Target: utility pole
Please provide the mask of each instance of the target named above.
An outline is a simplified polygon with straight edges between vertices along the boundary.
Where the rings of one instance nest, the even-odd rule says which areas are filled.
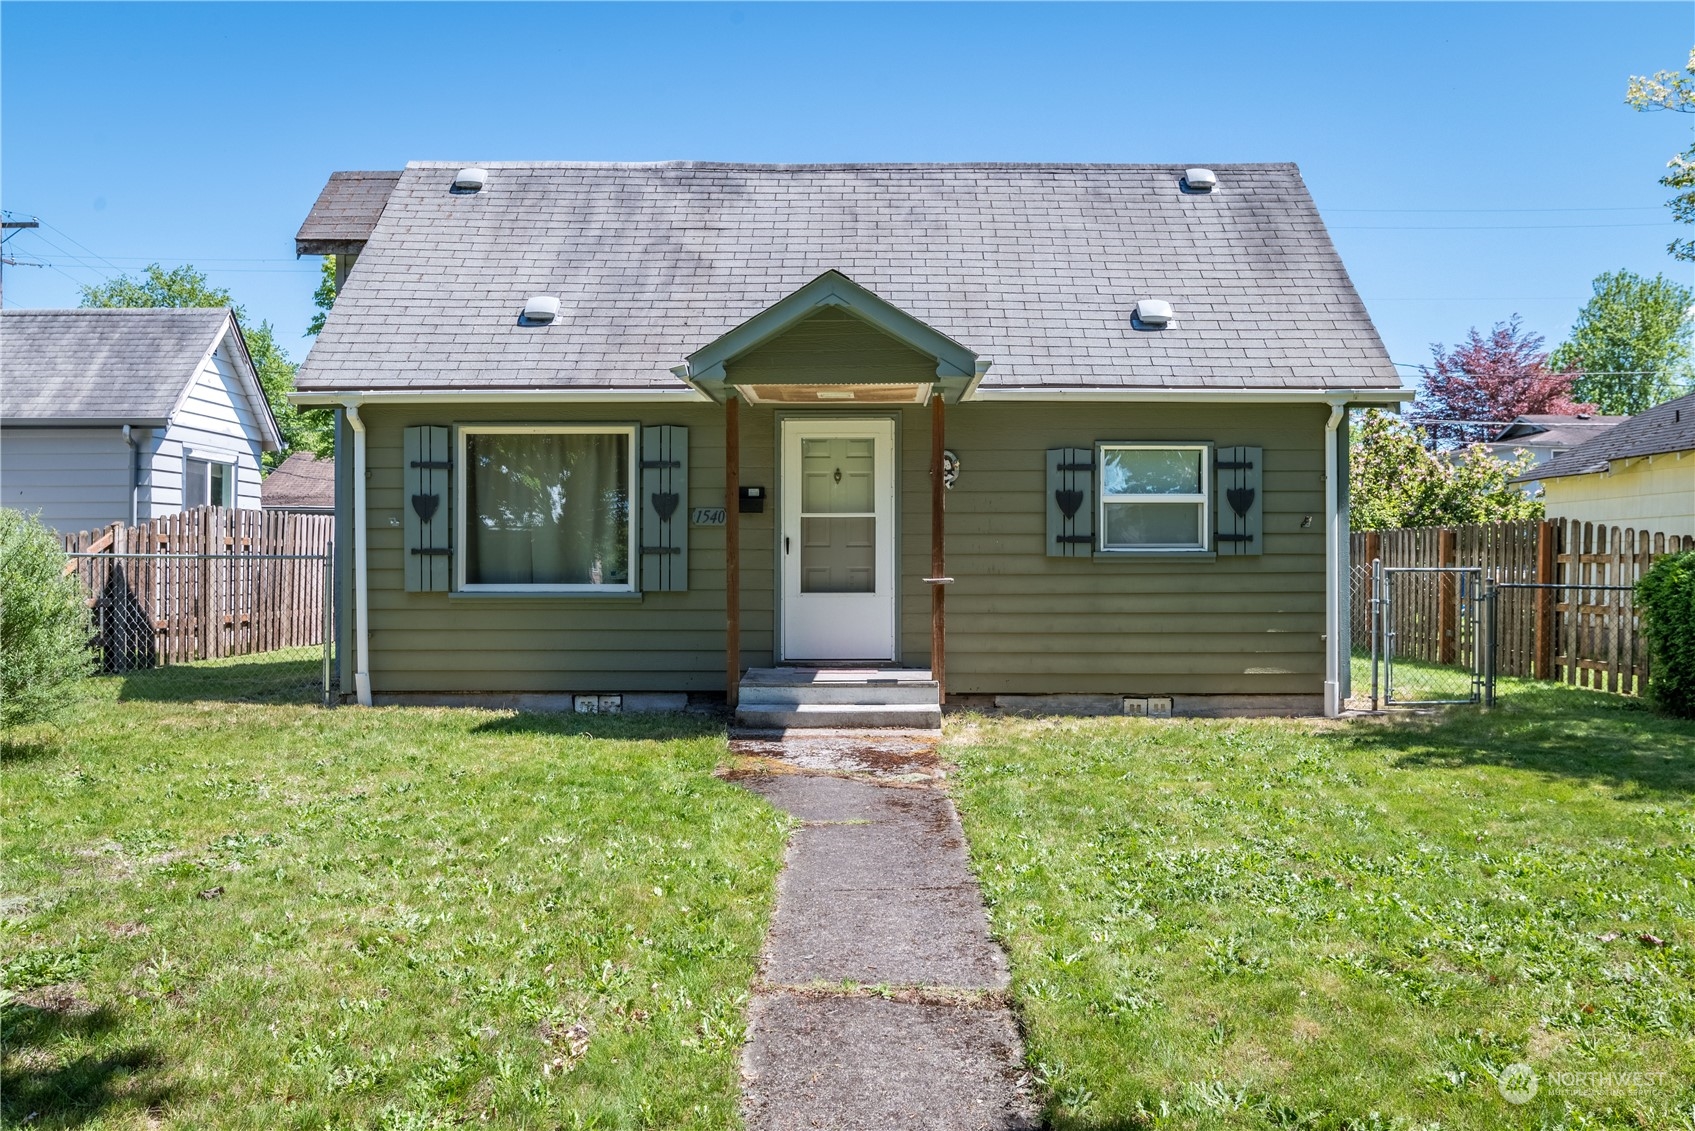
[[[18,230],[38,228],[40,226],[38,218],[33,217],[28,220],[0,220],[0,226],[7,234],[0,236],[0,247]],[[20,265],[39,266],[39,264],[26,264],[0,254],[0,307],[3,307],[3,265]]]

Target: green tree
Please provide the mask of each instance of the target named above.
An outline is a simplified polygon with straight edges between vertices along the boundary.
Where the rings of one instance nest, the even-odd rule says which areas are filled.
[[[283,438],[284,451],[266,457],[272,466],[291,450],[306,450],[323,457],[333,454],[333,415],[326,409],[299,410],[286,399],[294,387],[295,366],[278,342],[268,320],[250,326],[244,307],[234,303],[228,290],[211,286],[206,276],[188,264],[168,270],[155,263],[146,267],[141,278],[125,275],[81,289],[83,307],[230,307],[236,315],[263,390]]]
[[[314,293],[314,303],[319,311],[313,315],[306,332],[306,336],[315,336],[322,331],[328,314],[337,297],[336,274],[337,256],[328,254],[322,260],[320,282]]]
[[[1681,394],[1691,375],[1691,340],[1695,327],[1688,313],[1695,296],[1691,288],[1659,275],[1650,280],[1626,270],[1601,274],[1593,281],[1593,296],[1580,312],[1569,337],[1549,358],[1552,369],[1581,371],[1573,384],[1573,400],[1594,403],[1602,413],[1634,415]]]
[[[1695,114],[1695,49],[1692,49],[1683,74],[1663,70],[1651,76],[1630,76],[1626,102],[1639,111],[1663,110]],[[1673,156],[1666,166],[1670,171],[1659,183],[1676,191],[1668,204],[1679,223],[1695,223],[1695,141],[1684,152]],[[1695,240],[1674,238],[1668,245],[1667,251],[1677,259],[1695,260]]]
[[[92,669],[89,616],[79,579],[65,573],[66,557],[56,536],[35,518],[9,508],[0,508],[0,727],[50,720],[74,700],[78,686]]]
[[[1543,517],[1543,503],[1524,494],[1508,481],[1531,466],[1528,452],[1510,463],[1491,457],[1478,445],[1454,451],[1433,452],[1423,429],[1409,426],[1391,414],[1370,409],[1357,419],[1350,447],[1350,526],[1356,530],[1452,525]]]

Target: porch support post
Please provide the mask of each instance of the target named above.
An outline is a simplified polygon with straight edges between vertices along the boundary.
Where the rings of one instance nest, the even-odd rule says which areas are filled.
[[[739,400],[734,391],[729,389],[725,403],[726,419],[725,511],[726,659],[726,702],[731,711],[737,707],[740,669],[739,488]]]
[[[945,702],[945,595],[946,591],[944,537],[945,513],[944,451],[946,446],[944,401],[939,391],[931,395],[931,453],[930,466],[931,488],[931,658],[932,677],[938,684],[938,702]]]

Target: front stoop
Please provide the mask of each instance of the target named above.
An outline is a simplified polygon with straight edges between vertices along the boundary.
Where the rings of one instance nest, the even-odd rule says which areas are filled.
[[[835,728],[893,728],[933,731],[941,726],[940,690],[930,670],[898,668],[782,668],[749,669],[739,684],[736,725],[752,729]]]

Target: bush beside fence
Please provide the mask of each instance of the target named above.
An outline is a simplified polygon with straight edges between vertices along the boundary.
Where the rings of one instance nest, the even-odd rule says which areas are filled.
[[[1562,520],[1528,521],[1453,527],[1354,532],[1350,548],[1356,583],[1352,587],[1351,627],[1356,645],[1371,639],[1372,560],[1381,560],[1386,568],[1476,569],[1495,589],[1491,659],[1494,674],[1563,682],[1569,685],[1626,694],[1641,694],[1648,677],[1648,651],[1631,589],[1659,557],[1695,548],[1695,537]],[[1423,663],[1452,664],[1464,655],[1459,605],[1482,594],[1462,592],[1457,574],[1421,591],[1418,601],[1399,601],[1392,610],[1398,655]]]

